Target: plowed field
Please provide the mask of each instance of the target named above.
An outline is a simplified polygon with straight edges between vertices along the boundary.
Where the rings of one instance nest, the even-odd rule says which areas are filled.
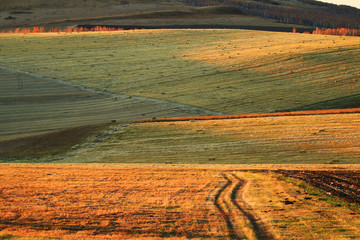
[[[342,198],[346,201],[356,203],[360,203],[360,171],[340,171],[342,170],[334,171],[309,171],[287,170],[280,170],[275,173],[279,173],[287,177],[295,178],[307,182],[307,183],[323,190],[330,195]]]

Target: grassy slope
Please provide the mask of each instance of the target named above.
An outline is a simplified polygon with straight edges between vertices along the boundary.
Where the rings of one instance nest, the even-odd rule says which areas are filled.
[[[59,0],[55,1],[41,0],[0,0],[0,10],[8,10],[19,9],[23,10],[32,9],[47,9],[52,8],[75,7],[92,7],[96,6],[98,7],[105,6],[109,4],[119,5],[123,5],[140,3],[157,3],[162,2],[175,3],[179,4],[181,1],[152,0],[100,0],[102,1],[96,0],[75,0],[69,1]],[[311,9],[316,8],[316,6],[309,4],[304,3],[297,1],[278,0],[274,2],[276,2],[283,6],[300,7],[298,8]],[[269,1],[262,1],[265,3],[269,4]],[[254,2],[260,2],[255,0]]]
[[[128,3],[141,3],[162,2],[166,1],[160,0],[125,0],[127,1],[119,0],[100,0],[102,1],[94,0],[85,0],[87,1],[82,0],[62,1],[56,0],[58,1],[38,0],[0,0],[0,10],[23,10],[38,9],[61,8],[68,7],[66,8],[77,7],[98,7],[105,6],[111,4],[122,5]]]
[[[197,106],[229,114],[267,112],[300,108],[304,106],[325,103],[321,108],[348,107],[349,103],[336,102],[334,105],[332,99],[343,99],[358,93],[360,83],[358,78],[360,73],[358,56],[360,39],[355,37],[339,37],[238,30],[157,30],[155,31],[133,31],[114,33],[35,35],[0,36],[0,48],[2,55],[0,64],[69,81],[101,90],[164,99]],[[350,107],[359,107],[358,97],[355,103],[350,100]]]
[[[74,157],[64,159],[60,162],[116,163],[192,163],[211,164],[215,163],[252,164],[263,164],[304,163],[308,164],[319,163],[359,163],[360,155],[358,143],[360,138],[359,114],[338,114],[340,115],[279,117],[247,119],[177,122],[151,123],[136,124],[126,128],[113,127],[118,129],[107,139],[88,151],[82,151],[87,145],[80,146],[78,151],[73,152]]]

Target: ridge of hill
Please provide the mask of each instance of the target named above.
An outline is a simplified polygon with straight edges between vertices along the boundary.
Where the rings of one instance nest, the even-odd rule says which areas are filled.
[[[126,6],[131,14],[131,6],[136,6],[137,14],[141,17],[145,13],[152,10],[153,5],[166,6],[166,8],[160,8],[160,11],[165,10],[176,10],[174,13],[176,17],[176,11],[185,11],[191,9],[191,7],[218,6],[231,6],[248,15],[266,18],[278,21],[282,23],[304,25],[317,27],[334,28],[340,27],[357,28],[360,26],[360,9],[353,7],[328,3],[312,0],[271,0],[267,1],[263,0],[248,0],[244,1],[234,0],[177,0],[167,1],[163,0],[159,1],[149,0],[104,0],[100,1],[92,0],[57,1],[35,0],[31,0],[27,1],[21,0],[12,1],[8,0],[0,0],[0,11],[10,11],[15,14],[24,13],[23,11],[51,9],[88,8],[97,8],[95,9],[108,8],[107,12],[111,12],[108,6]],[[166,17],[173,17],[165,13]]]
[[[100,1],[102,2],[90,1],[83,2],[77,1],[72,1],[59,6],[53,2],[44,2],[32,0],[20,4],[20,1],[13,1],[9,2],[0,0],[0,30],[10,30],[18,28],[26,28],[36,26],[42,26],[46,28],[66,28],[70,26],[83,25],[99,25],[103,26],[108,25],[125,26],[151,26],[163,28],[167,28],[167,26],[212,26],[219,25],[232,27],[241,26],[247,26],[268,27],[292,29],[292,27],[299,29],[303,27],[302,25],[288,24],[281,23],[276,20],[268,19],[262,17],[246,15],[241,9],[230,6],[214,6],[202,7],[192,6],[179,1],[128,1],[123,3],[114,1]]]
[[[268,1],[260,0],[249,0],[245,1],[233,0],[184,0],[182,1],[193,6],[209,6],[226,5],[235,7],[240,9],[247,14],[276,20],[283,23],[292,24],[296,24],[328,28],[346,27],[349,28],[359,28],[360,24],[360,9],[348,6],[331,4],[313,0],[272,0]]]
[[[343,27],[348,28],[360,28],[360,9],[352,7],[332,4],[309,0],[249,0],[245,1],[233,0],[171,0],[167,1],[163,0],[158,1],[150,0],[106,0],[98,1],[94,0],[56,1],[34,0],[25,1],[21,0],[12,1],[6,0],[0,0],[0,17],[3,21],[0,25],[0,29],[23,27],[38,25],[56,27],[70,26],[68,24],[123,25],[156,25],[163,26],[168,24],[172,25],[217,24],[231,26],[245,26],[249,25],[264,26],[269,24],[285,25],[296,28],[305,26],[312,27],[335,28]]]

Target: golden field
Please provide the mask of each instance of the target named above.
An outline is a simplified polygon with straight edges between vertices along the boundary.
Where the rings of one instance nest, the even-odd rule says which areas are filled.
[[[218,120],[171,122],[157,122],[126,124],[113,124],[102,132],[75,146],[66,154],[56,157],[45,157],[40,161],[92,163],[176,163],[187,164],[191,163],[212,164],[282,164],[286,163],[327,164],[339,163],[358,164],[360,159],[359,145],[360,135],[359,114],[349,114],[318,115],[310,116],[291,116]],[[109,133],[107,139],[101,139],[97,136],[105,135]]]
[[[357,211],[323,201],[318,193],[311,193],[295,184],[281,179],[277,174],[265,171],[256,171],[263,168],[274,169],[279,167],[272,165],[250,167],[253,171],[248,171],[249,166],[236,165],[226,167],[206,166],[120,165],[24,165],[2,164],[0,170],[0,239],[121,239],[160,239],[166,237],[173,239],[257,239],[261,236],[267,236],[271,239],[351,239],[359,237],[359,216]],[[294,169],[313,170],[317,168],[306,166],[301,166]],[[351,167],[343,166],[342,170],[359,171]],[[295,168],[288,165],[283,165],[288,168]],[[289,200],[294,204],[286,204]]]

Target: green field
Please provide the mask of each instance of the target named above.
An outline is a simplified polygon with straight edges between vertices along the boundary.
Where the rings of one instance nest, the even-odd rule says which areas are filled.
[[[228,114],[270,112],[301,108],[310,105],[322,104],[321,108],[348,107],[350,98],[359,92],[359,76],[360,72],[358,55],[360,39],[355,37],[326,36],[239,30],[146,30],[109,33],[20,35],[0,35],[1,65],[36,73],[71,82],[103,91],[163,99],[200,107]],[[359,98],[355,96],[356,102],[350,101],[351,107],[358,107]],[[334,104],[335,100],[340,98],[345,100]]]

